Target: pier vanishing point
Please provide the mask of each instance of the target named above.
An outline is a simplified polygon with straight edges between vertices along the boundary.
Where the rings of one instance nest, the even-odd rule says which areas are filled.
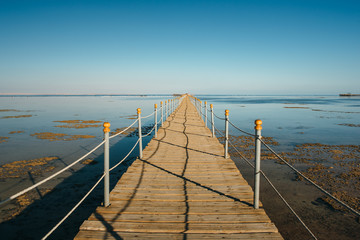
[[[136,159],[119,181],[110,194],[110,206],[106,207],[102,206],[97,208],[93,214],[82,224],[75,239],[221,239],[283,239],[275,226],[271,221],[260,204],[259,210],[253,207],[254,192],[230,158],[224,158],[224,147],[205,125],[188,96],[186,96],[178,107],[168,118],[159,129],[156,136],[152,139],[144,150],[142,158]]]

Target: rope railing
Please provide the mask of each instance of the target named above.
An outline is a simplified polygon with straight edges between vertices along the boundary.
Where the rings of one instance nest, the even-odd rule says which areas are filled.
[[[152,113],[146,116],[140,118],[144,119],[148,118],[155,114],[155,111],[152,112]]]
[[[109,169],[109,173],[110,172],[120,165],[122,162],[126,160],[133,151],[138,144],[140,140],[138,139],[136,143],[134,144],[133,148],[129,151],[127,155],[115,165],[111,168]]]
[[[94,185],[84,196],[69,212],[53,227],[42,239],[43,240],[47,239],[66,219],[78,208],[81,204],[91,193],[99,184],[103,179],[105,176],[105,174],[104,173]]]
[[[317,238],[314,234],[295,211],[281,194],[261,169],[260,172],[261,174],[264,178],[269,184],[272,188],[277,194],[284,203],[293,214],[303,226],[310,234],[313,238],[317,240]]]
[[[147,134],[143,135],[142,136],[142,137],[146,137],[150,135],[154,130],[155,128],[155,124],[154,126]]]
[[[271,152],[280,160],[298,174],[305,179],[310,183],[317,188],[322,192],[352,212],[357,215],[360,216],[360,213],[354,209],[352,208],[347,204],[337,198],[324,189],[313,181],[307,177],[293,166],[286,161],[280,156],[269,146],[262,140],[260,138],[260,140],[265,147]]]
[[[229,120],[229,124],[239,131],[247,135],[255,137],[255,135],[247,132],[241,129],[236,126]]]
[[[220,120],[225,120],[225,118],[222,118],[217,115],[214,113],[214,116]]]
[[[104,141],[101,142],[101,143],[97,145],[97,146],[87,153],[72,163],[56,173],[31,186],[19,192],[0,202],[0,205],[2,205],[22,195],[39,186],[52,179],[58,175],[62,173],[70,168],[88,156],[96,150],[106,142]]]
[[[315,235],[313,233],[300,217],[286,200],[274,185],[271,181],[261,169],[260,172],[261,174],[275,192],[288,208],[303,226],[309,233],[314,239],[317,239]],[[244,156],[241,153],[237,148],[237,147],[233,145],[231,141],[229,141],[229,142],[231,146],[241,157],[248,165],[254,169],[255,169],[255,166]]]
[[[109,136],[109,139],[111,139],[125,132],[131,128],[134,124],[138,122],[138,119],[136,119],[133,123],[123,130],[122,131],[111,136]]]

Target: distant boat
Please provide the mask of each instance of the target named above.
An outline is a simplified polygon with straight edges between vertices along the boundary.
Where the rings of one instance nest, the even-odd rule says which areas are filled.
[[[360,96],[360,94],[355,94],[347,93],[345,94],[339,94],[339,96],[344,96],[348,97],[355,96]]]

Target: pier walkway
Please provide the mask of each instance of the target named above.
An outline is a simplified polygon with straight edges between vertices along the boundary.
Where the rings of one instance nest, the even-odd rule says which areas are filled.
[[[271,221],[262,208],[258,209],[253,209],[253,191],[234,164],[232,160],[224,158],[224,148],[205,126],[189,97],[185,97],[175,112],[163,123],[163,127],[159,128],[157,138],[153,138],[144,150],[142,159],[138,159],[131,165],[110,194],[111,205],[107,207],[98,207],[94,213],[83,223],[75,239],[193,239],[282,239],[276,227]]]

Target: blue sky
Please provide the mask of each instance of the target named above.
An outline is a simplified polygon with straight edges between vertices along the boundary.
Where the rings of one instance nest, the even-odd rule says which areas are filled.
[[[201,94],[337,94],[341,92],[360,93],[360,1],[338,0],[275,0],[267,1],[248,0],[229,1],[225,0],[161,1],[145,0],[111,1],[23,0],[0,0],[0,93],[166,93],[185,92]]]

